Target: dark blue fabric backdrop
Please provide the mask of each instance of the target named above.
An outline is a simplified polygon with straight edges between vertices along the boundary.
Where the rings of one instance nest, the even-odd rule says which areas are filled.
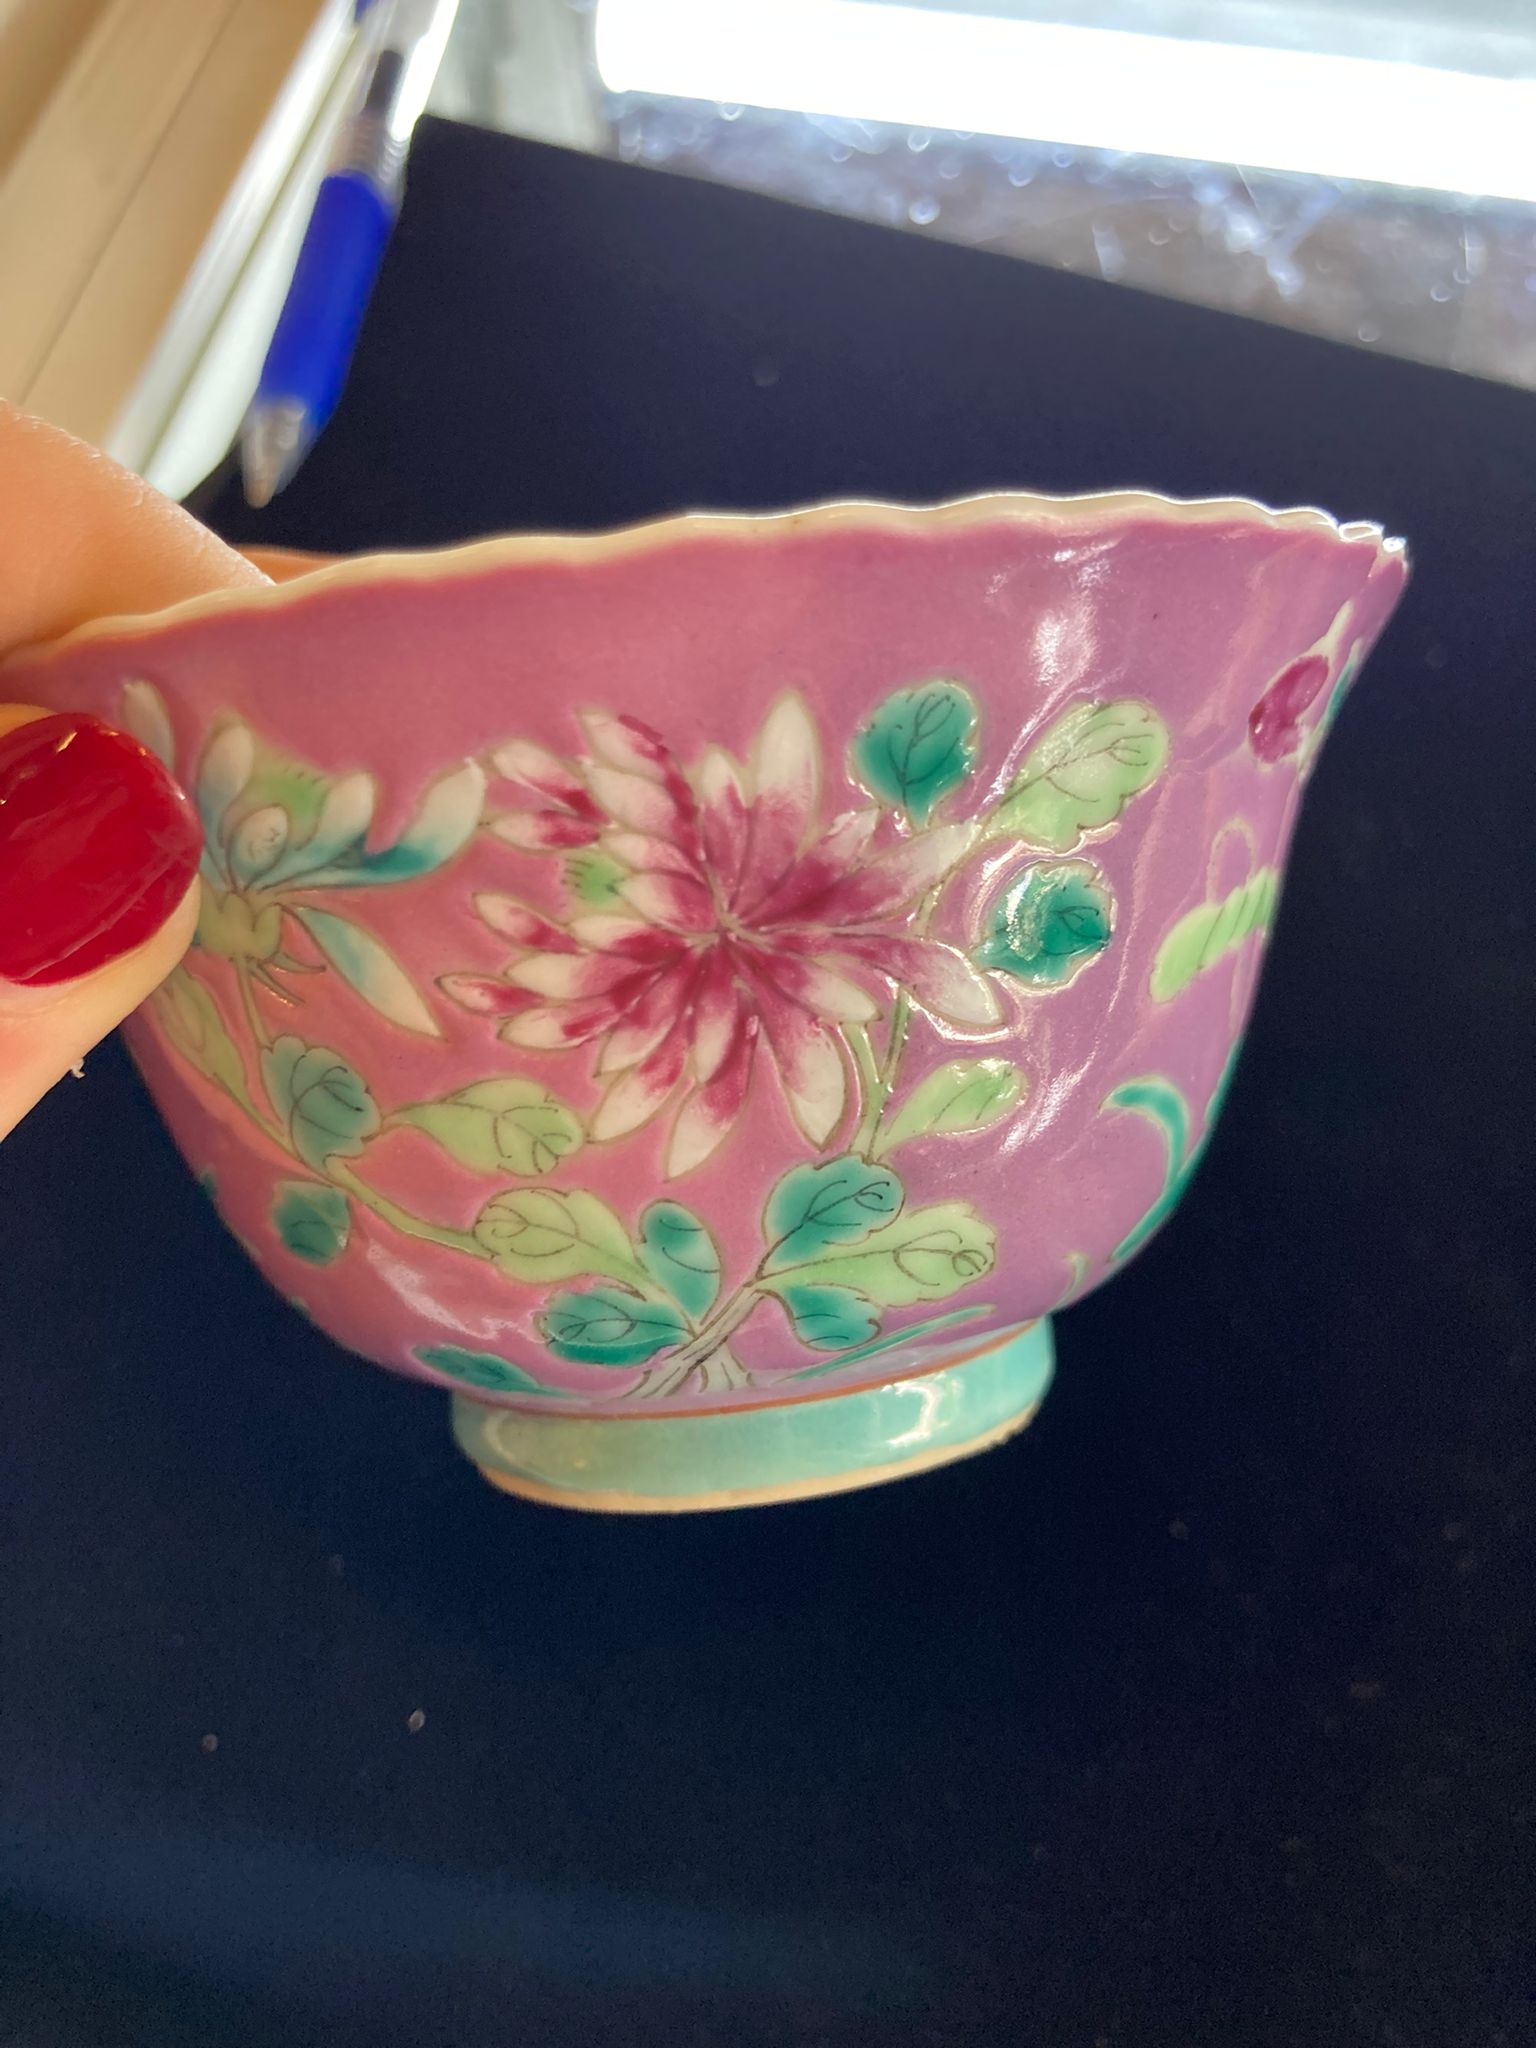
[[[596,527],[680,507],[775,506],[835,493],[929,498],[996,485],[1243,493],[1381,519],[1416,543],[1418,578],[1318,771],[1252,1037],[1218,1138],[1179,1220],[1130,1272],[1060,1325],[1060,1381],[1039,1423],[1009,1449],[916,1483],[792,1509],[648,1523],[567,1518],[495,1496],[450,1449],[444,1402],[341,1357],[265,1289],[186,1178],[119,1052],[103,1051],[0,1151],[4,1558],[0,1558],[0,2039],[10,2048],[772,2048],[1039,2043],[1045,2048],[1512,2048],[1531,2039],[1528,1721],[1533,1007],[1530,792],[1536,771],[1536,400],[1025,266],[465,130],[429,126],[346,401],[296,487],[260,520],[213,491],[213,517],[234,536],[338,548],[448,541],[504,526]]]

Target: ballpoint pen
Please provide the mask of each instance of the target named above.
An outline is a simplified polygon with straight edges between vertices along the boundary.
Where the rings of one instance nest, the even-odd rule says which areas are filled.
[[[360,101],[344,126],[329,169],[319,188],[291,282],[240,436],[245,496],[253,507],[265,506],[291,480],[339,402],[353,350],[400,203],[409,140],[442,59],[459,0],[373,0],[364,29],[374,47]]]

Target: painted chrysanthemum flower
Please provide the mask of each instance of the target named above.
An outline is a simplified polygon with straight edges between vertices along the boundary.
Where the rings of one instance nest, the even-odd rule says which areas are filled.
[[[465,1007],[503,1017],[502,1036],[526,1048],[560,1050],[595,1042],[604,1094],[589,1127],[593,1140],[619,1139],[675,1103],[665,1159],[669,1177],[691,1170],[711,1155],[737,1119],[760,1057],[776,1071],[795,1122],[812,1145],[824,1146],[845,1115],[858,1071],[846,1035],[883,1015],[885,982],[950,1026],[986,1030],[1001,1018],[995,992],[961,952],[914,929],[924,898],[970,851],[976,827],[946,824],[894,841],[873,807],[823,820],[821,748],[805,703],[791,692],[772,706],[745,763],[712,746],[688,772],[651,728],[628,716],[584,714],[589,756],[571,766],[544,750],[516,741],[494,755],[494,768],[540,803],[491,820],[496,835],[530,852],[587,849],[601,868],[605,905],[559,925],[505,895],[476,897],[481,918],[520,949],[500,978],[452,974],[442,984]]]

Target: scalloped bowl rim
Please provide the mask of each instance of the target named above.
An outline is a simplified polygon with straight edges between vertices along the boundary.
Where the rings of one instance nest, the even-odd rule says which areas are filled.
[[[1275,509],[1246,496],[1179,499],[1143,489],[1064,495],[996,491],[926,505],[842,498],[786,511],[670,514],[608,530],[501,535],[425,549],[359,552],[282,582],[233,586],[197,595],[153,612],[114,615],[87,622],[50,644],[47,653],[103,637],[136,637],[206,616],[260,612],[275,605],[308,602],[353,585],[456,579],[508,567],[594,563],[678,541],[713,538],[760,542],[807,530],[848,529],[901,533],[1013,520],[1077,533],[1105,525],[1247,526],[1277,532],[1305,532],[1340,545],[1372,547],[1379,559],[1406,556],[1406,544],[1372,521],[1342,521],[1314,506]]]

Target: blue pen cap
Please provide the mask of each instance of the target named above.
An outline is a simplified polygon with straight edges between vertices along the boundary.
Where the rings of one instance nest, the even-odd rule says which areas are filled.
[[[323,180],[295,269],[292,285],[263,367],[257,395],[261,401],[298,401],[308,411],[313,432],[319,432],[336,407],[393,222],[393,208],[370,181],[344,172]]]

